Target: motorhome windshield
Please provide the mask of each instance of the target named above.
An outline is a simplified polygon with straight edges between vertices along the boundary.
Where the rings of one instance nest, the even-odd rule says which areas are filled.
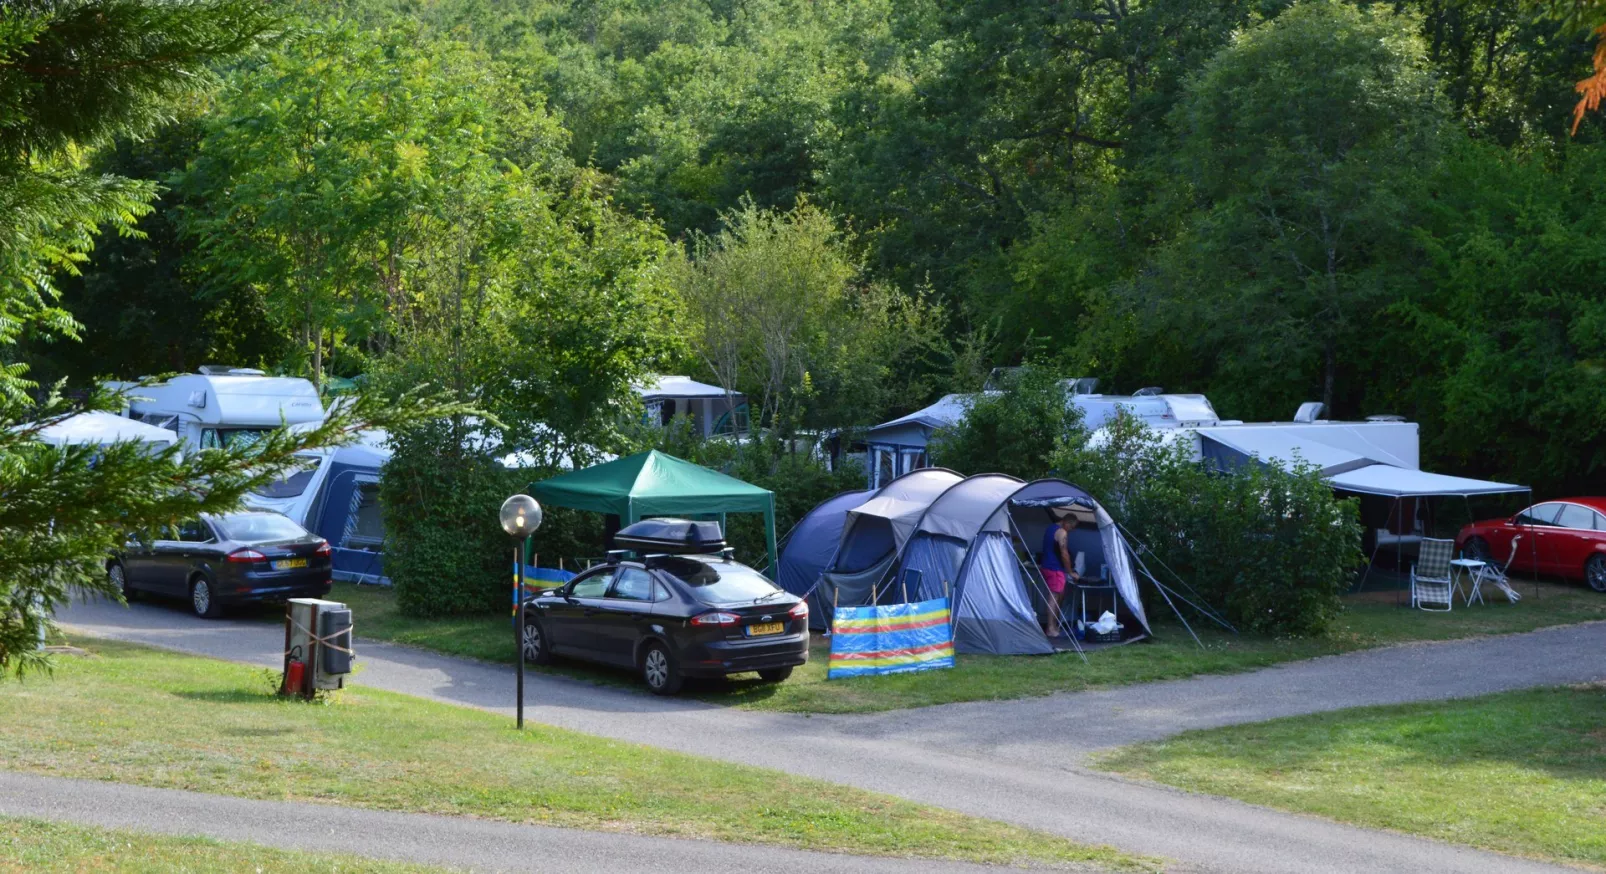
[[[270,428],[231,428],[227,429],[205,428],[201,434],[201,448],[224,448],[240,446],[248,446],[257,442],[274,429]]]
[[[301,496],[311,483],[318,468],[317,462],[306,462],[300,467],[287,471],[283,476],[254,490],[254,494],[267,498],[291,498]]]

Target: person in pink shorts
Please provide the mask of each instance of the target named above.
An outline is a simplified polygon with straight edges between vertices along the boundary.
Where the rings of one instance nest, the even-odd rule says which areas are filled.
[[[1042,558],[1040,566],[1045,584],[1049,590],[1050,594],[1044,628],[1045,635],[1052,638],[1062,634],[1063,623],[1061,605],[1069,576],[1071,582],[1079,579],[1068,548],[1068,534],[1077,522],[1074,512],[1067,508],[1056,508],[1053,512],[1058,516],[1056,524],[1046,529],[1041,552]]]

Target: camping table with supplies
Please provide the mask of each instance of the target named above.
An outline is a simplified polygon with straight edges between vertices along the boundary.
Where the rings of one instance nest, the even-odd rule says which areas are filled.
[[[1073,623],[1079,619],[1086,625],[1090,625],[1095,621],[1088,618],[1087,611],[1087,593],[1091,591],[1108,595],[1111,611],[1119,622],[1119,600],[1116,596],[1116,590],[1113,583],[1095,578],[1084,577],[1081,580],[1067,583],[1076,590],[1078,599],[1076,610],[1072,617]]]
[[[1461,579],[1465,577],[1468,581],[1468,589],[1464,596],[1466,605],[1470,606],[1475,599],[1480,603],[1484,603],[1481,593],[1481,584],[1484,578],[1483,572],[1488,563],[1476,559],[1459,558],[1451,560],[1453,578],[1452,591],[1460,590]]]

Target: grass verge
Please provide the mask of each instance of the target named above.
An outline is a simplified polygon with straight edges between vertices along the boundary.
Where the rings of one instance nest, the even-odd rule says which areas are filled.
[[[278,800],[297,800],[644,834],[782,845],[825,851],[1050,866],[1143,870],[1152,866],[1109,849],[1083,846],[1051,835],[779,772],[728,764],[543,726],[518,731],[504,717],[361,687],[344,690],[330,703],[308,704],[274,697],[270,671],[109,641],[78,640],[92,655],[60,659],[52,676],[0,684],[0,713],[8,714],[0,740],[0,761],[11,770]]]
[[[203,874],[250,871],[265,874],[426,874],[444,869],[343,855],[293,852],[249,844],[62,824],[28,819],[0,818],[0,872],[39,874]]]
[[[1098,758],[1101,767],[1183,788],[1377,828],[1386,828],[1507,853],[1605,867],[1606,863],[1606,684],[1531,690],[1442,703],[1365,708],[1185,734],[1174,739],[1112,751]]]
[[[828,651],[818,640],[809,661],[782,685],[762,684],[752,677],[694,685],[689,692],[710,701],[758,710],[821,713],[873,712],[964,701],[1009,699],[1253,669],[1280,663],[1392,644],[1530,631],[1540,628],[1606,618],[1606,598],[1577,586],[1521,583],[1525,598],[1518,604],[1496,602],[1446,613],[1428,613],[1397,606],[1395,592],[1349,597],[1345,614],[1326,636],[1306,639],[1273,639],[1195,627],[1206,646],[1199,648],[1180,625],[1156,616],[1154,641],[1094,652],[1085,664],[1074,654],[1022,657],[959,656],[955,670],[825,682]],[[510,618],[504,615],[428,620],[401,616],[389,589],[341,583],[329,597],[352,606],[360,635],[488,661],[510,662],[516,658]],[[541,669],[602,683],[638,685],[634,677],[626,672],[571,663]]]

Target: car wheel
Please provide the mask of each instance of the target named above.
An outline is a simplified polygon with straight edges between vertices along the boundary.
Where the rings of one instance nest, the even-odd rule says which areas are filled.
[[[641,671],[643,679],[651,692],[660,695],[674,695],[679,691],[683,683],[683,679],[668,650],[662,643],[652,642],[645,648],[641,660]]]
[[[120,591],[126,602],[135,599],[135,591],[130,585],[125,568],[121,563],[114,561],[107,566],[107,574],[110,585]]]
[[[524,659],[526,663],[536,665],[545,665],[550,663],[552,658],[544,632],[543,628],[539,620],[531,616],[527,616],[523,630],[522,641]]]
[[[1596,554],[1589,558],[1585,566],[1585,580],[1591,589],[1600,593],[1606,593],[1606,555]]]
[[[192,608],[196,615],[203,618],[212,619],[220,617],[222,613],[221,605],[218,601],[210,581],[203,576],[197,576],[191,583],[191,602]]]
[[[1492,560],[1492,551],[1488,542],[1482,537],[1475,536],[1468,539],[1463,546],[1463,553],[1466,558],[1481,561],[1488,562]]]
[[[792,674],[794,669],[790,667],[779,668],[759,671],[758,673],[761,680],[767,683],[781,683],[788,679]]]

